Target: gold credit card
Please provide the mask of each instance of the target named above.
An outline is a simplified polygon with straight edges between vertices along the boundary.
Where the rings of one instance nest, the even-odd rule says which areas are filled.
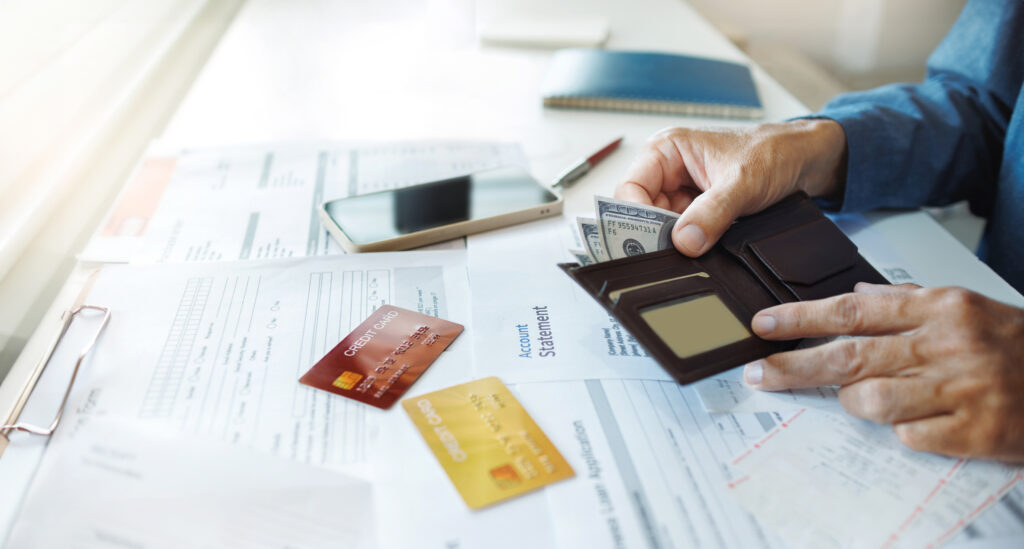
[[[556,481],[572,477],[574,472],[566,461],[504,384],[496,377],[489,377],[401,401],[402,405],[469,507],[478,509],[536,489]]]

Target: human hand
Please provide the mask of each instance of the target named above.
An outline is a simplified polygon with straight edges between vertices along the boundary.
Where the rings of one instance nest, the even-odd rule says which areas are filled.
[[[683,213],[673,228],[673,243],[680,252],[692,257],[700,256],[715,243],[736,218],[757,212],[801,189],[811,196],[824,196],[836,193],[842,184],[846,146],[845,134],[840,125],[832,120],[799,120],[780,124],[767,124],[744,130],[695,130],[684,128],[670,128],[655,134],[627,172],[625,180],[615,191],[615,197]]]
[[[869,336],[837,340],[819,347],[776,354],[748,365],[743,373],[747,383],[759,389],[770,390],[840,384],[839,401],[850,414],[882,424],[892,424],[900,440],[912,449],[958,456],[986,457],[1014,461],[1024,460],[1024,310],[1000,303],[961,288],[922,289],[913,285],[883,286],[860,283],[853,293],[822,300],[785,304],[763,310],[753,317],[752,330],[764,339],[789,339],[838,335]]]

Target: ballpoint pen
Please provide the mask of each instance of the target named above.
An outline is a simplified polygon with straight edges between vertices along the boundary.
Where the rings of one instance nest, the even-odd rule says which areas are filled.
[[[590,171],[596,164],[605,158],[618,148],[624,138],[620,137],[588,157],[579,160],[558,175],[551,187],[556,188],[560,187],[563,189],[567,188],[574,182]]]

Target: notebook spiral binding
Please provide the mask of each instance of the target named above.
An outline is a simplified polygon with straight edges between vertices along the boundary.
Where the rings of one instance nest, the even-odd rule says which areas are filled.
[[[625,98],[600,98],[565,96],[544,97],[543,104],[548,107],[575,109],[589,109],[662,114],[674,114],[694,116],[758,119],[763,117],[764,113],[762,108],[670,101],[660,101]]]

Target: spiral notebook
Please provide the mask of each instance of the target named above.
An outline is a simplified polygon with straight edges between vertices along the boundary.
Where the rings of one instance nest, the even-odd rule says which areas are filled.
[[[749,68],[741,64],[710,59],[662,53],[615,51],[595,49],[565,49],[554,54],[545,79],[542,94],[544,105],[550,107],[659,113],[736,118],[759,118],[763,116],[762,106]]]

